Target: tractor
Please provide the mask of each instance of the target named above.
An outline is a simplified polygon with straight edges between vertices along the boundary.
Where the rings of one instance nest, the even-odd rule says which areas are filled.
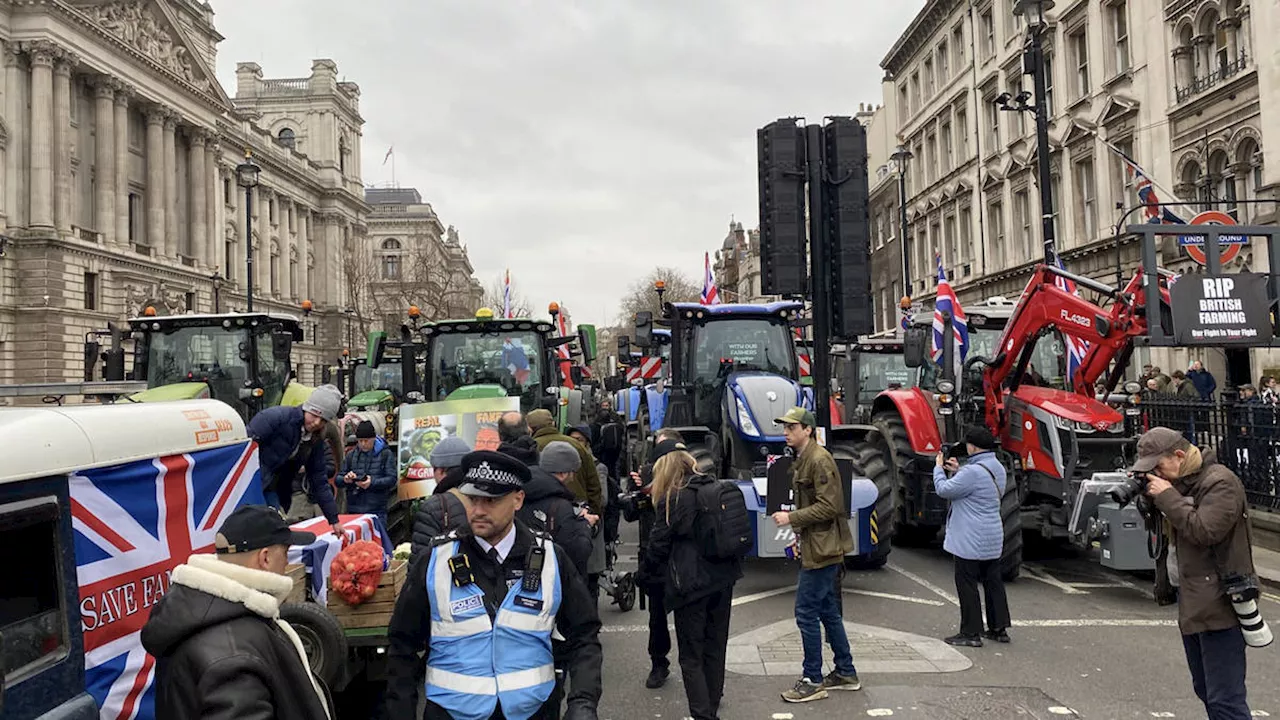
[[[902,339],[893,331],[861,337],[854,343],[843,348],[832,348],[833,376],[842,379],[844,422],[855,424],[866,424],[871,422],[871,408],[876,397],[885,390],[916,387],[919,377],[919,370],[907,367],[904,362]]]
[[[130,379],[147,382],[147,390],[128,396],[135,403],[211,398],[228,403],[246,421],[265,408],[278,405],[297,405],[304,401],[312,389],[294,382],[290,355],[293,343],[303,340],[300,322],[294,316],[266,313],[195,314],[159,316],[148,306],[143,315],[126,321],[133,341],[133,366]],[[103,380],[124,380],[123,331],[112,326],[106,331],[91,333],[85,342],[85,380],[92,380],[100,354],[104,360]],[[102,353],[98,338],[110,337],[110,348]]]

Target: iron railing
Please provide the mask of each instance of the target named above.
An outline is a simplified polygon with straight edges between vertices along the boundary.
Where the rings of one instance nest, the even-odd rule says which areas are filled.
[[[1206,91],[1224,81],[1243,71],[1248,64],[1247,52],[1241,51],[1238,57],[1228,62],[1220,64],[1215,70],[1194,78],[1189,86],[1175,86],[1177,103],[1181,103]]]
[[[1219,400],[1205,400],[1166,394],[1145,394],[1140,404],[1142,425],[1137,431],[1158,427],[1168,427],[1179,431],[1193,444],[1202,450],[1214,449],[1219,461],[1237,474],[1244,484],[1249,503],[1254,507],[1280,511],[1280,406],[1262,401],[1258,395],[1248,401],[1240,400],[1234,391],[1226,391]]]

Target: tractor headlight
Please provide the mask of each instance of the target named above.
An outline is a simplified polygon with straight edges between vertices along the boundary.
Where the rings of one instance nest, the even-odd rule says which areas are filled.
[[[1123,388],[1125,392],[1132,395],[1141,392],[1142,388],[1142,385],[1136,381],[1129,381],[1124,384]]]
[[[735,403],[737,410],[738,425],[744,434],[749,436],[758,437],[761,433],[751,417],[750,413],[744,401],[735,394]]]
[[[955,386],[953,382],[948,380],[942,380],[938,382],[937,387],[938,391],[943,394],[949,394],[955,392]]]
[[[944,393],[937,396],[940,404],[945,406],[951,404],[953,399],[951,395]]]

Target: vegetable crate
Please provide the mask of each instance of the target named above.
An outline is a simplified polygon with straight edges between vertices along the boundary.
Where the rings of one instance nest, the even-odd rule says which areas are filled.
[[[405,580],[408,565],[407,561],[393,559],[388,569],[383,572],[373,595],[362,603],[355,606],[350,605],[330,588],[327,598],[327,608],[338,620],[344,629],[385,627],[389,624],[397,598]]]
[[[293,582],[293,587],[285,599],[285,602],[295,603],[299,602],[303,602],[307,600],[307,576],[305,566],[300,563],[290,563],[286,569],[286,574]]]

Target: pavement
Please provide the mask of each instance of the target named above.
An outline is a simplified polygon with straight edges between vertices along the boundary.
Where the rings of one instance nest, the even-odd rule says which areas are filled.
[[[1280,553],[1259,546],[1254,544],[1253,551],[1255,570],[1263,583],[1275,589],[1280,589]]]

